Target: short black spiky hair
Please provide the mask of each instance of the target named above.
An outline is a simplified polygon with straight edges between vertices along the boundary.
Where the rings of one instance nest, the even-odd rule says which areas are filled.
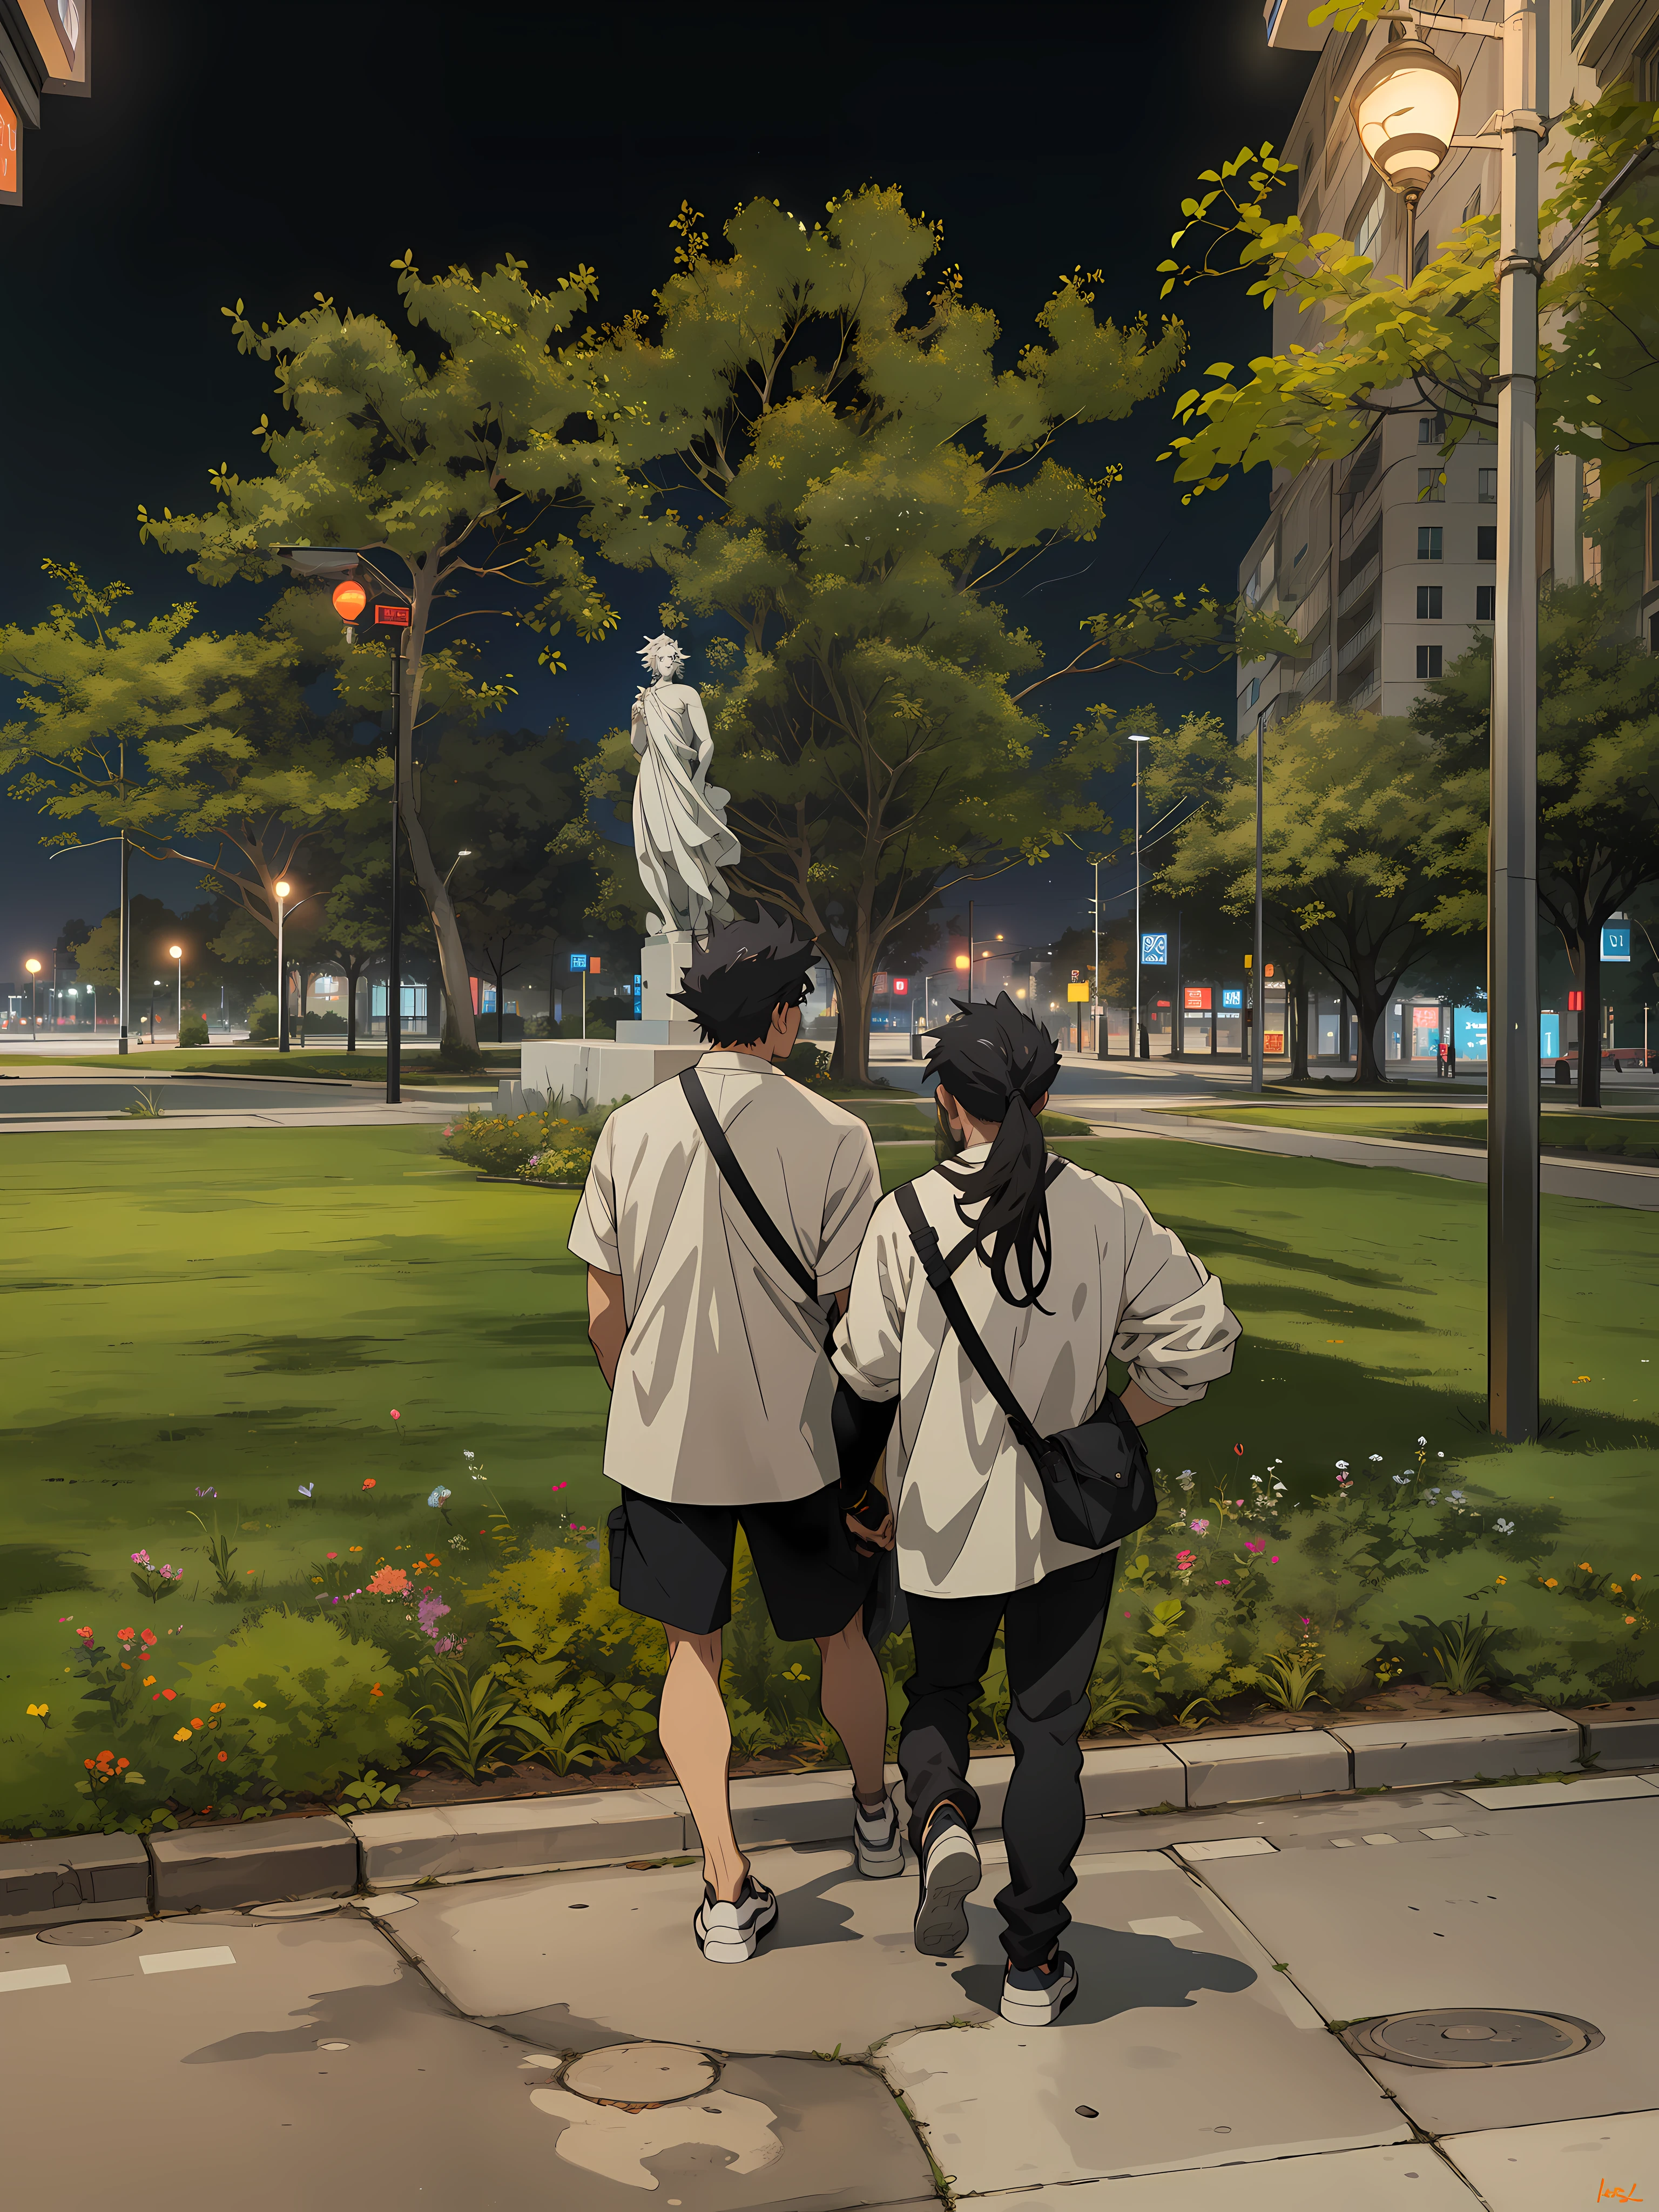
[[[758,920],[713,923],[701,944],[694,937],[692,959],[683,975],[681,989],[668,994],[689,1009],[706,1044],[719,1048],[751,1043],[765,1036],[778,1006],[800,1006],[811,992],[809,971],[816,957],[816,940],[800,933],[792,918],[760,908]]]

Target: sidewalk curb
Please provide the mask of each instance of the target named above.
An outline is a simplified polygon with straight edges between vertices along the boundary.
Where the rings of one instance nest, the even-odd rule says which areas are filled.
[[[425,1808],[131,1836],[87,1835],[0,1844],[0,1934],[82,1919],[211,1910],[300,1899],[454,1883],[696,1853],[697,1832],[678,1789],[663,1785]],[[1198,1810],[1377,1788],[1436,1787],[1559,1772],[1589,1759],[1606,1759],[1612,1771],[1659,1761],[1659,1718],[1580,1720],[1547,1708],[1442,1720],[1395,1720],[1093,1748],[1084,1753],[1083,1786],[1087,1814]],[[846,1844],[851,1833],[851,1799],[847,1774],[838,1770],[732,1782],[733,1823],[744,1849]],[[984,1826],[1000,1826],[1012,1757],[988,1753],[972,1762]]]

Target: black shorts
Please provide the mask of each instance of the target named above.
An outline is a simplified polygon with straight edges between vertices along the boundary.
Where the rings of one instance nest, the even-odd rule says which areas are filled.
[[[799,1499],[757,1505],[717,1506],[670,1503],[623,1490],[623,1502],[610,1516],[611,1580],[625,1607],[689,1634],[705,1635],[724,1627],[731,1620],[733,1553],[737,1529],[744,1530],[775,1632],[785,1643],[838,1634],[860,1609],[875,1576],[878,1555],[860,1559],[847,1529],[838,1483]]]

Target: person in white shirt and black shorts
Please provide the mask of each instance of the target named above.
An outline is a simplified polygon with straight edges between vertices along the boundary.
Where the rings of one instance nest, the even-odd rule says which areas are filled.
[[[1089,1551],[1055,1535],[1038,1470],[948,1322],[894,1193],[879,1202],[860,1251],[833,1358],[844,1383],[835,1410],[844,1480],[855,1486],[883,1446],[916,1662],[898,1747],[921,1889],[914,1938],[919,1951],[945,1956],[967,1938],[966,1902],[981,1875],[972,1831],[980,1812],[969,1760],[969,1716],[1001,1627],[1012,1698],[1007,1723],[1015,1762],[1002,1814],[1010,1879],[998,1897],[1006,1961],[1002,2015],[1027,2026],[1053,2023],[1078,1988],[1074,1962],[1060,1947],[1085,1820],[1079,1742],[1113,1580],[1116,1545]],[[928,1060],[939,1115],[959,1152],[911,1184],[921,1231],[935,1233],[965,1319],[1040,1439],[1123,1412],[1133,1431],[1197,1398],[1231,1367],[1239,1329],[1217,1282],[1128,1188],[1048,1155],[1037,1119],[1060,1063],[1054,1039],[1004,994],[994,1005],[958,1003]],[[1115,1354],[1130,1370],[1121,1402],[1108,1392],[1108,1359]]]
[[[693,1070],[620,1107],[604,1122],[568,1243],[587,1266],[591,1340],[611,1393],[604,1469],[623,1491],[609,1523],[612,1579],[623,1606],[665,1624],[671,1651],[659,1718],[659,1740],[696,1820],[705,1857],[705,1894],[693,1925],[705,1958],[726,1964],[745,1961],[777,1921],[776,1898],[754,1879],[733,1835],[726,1780],[732,1736],[720,1689],[722,1630],[732,1617],[733,1545],[743,1529],[775,1631],[782,1642],[816,1639],[822,1656],[821,1705],[854,1769],[854,1848],[860,1873],[896,1875],[903,1856],[884,1770],[888,1714],[884,1679],[864,1631],[863,1606],[892,1524],[878,1493],[859,1516],[843,1508],[831,1417],[836,1384],[826,1351],[881,1186],[866,1123],[790,1079],[778,1066],[797,1042],[815,947],[789,921],[716,922],[694,951],[679,993],[711,1047]]]

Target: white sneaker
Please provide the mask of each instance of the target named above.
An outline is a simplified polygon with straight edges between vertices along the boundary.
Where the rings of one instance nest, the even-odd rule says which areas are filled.
[[[881,1808],[874,1812],[866,1810],[854,1796],[854,1842],[857,1870],[866,1878],[881,1879],[894,1877],[902,1872],[903,1855],[897,1816],[890,1795],[884,1797]]]
[[[928,1829],[921,1856],[921,1893],[913,1938],[916,1950],[929,1956],[947,1956],[959,1950],[969,1931],[964,1900],[980,1885],[981,1865],[971,1835],[954,1809],[939,1813]]]
[[[694,1917],[694,1933],[703,1956],[714,1963],[744,1963],[752,1958],[760,1942],[776,1923],[779,1909],[775,1894],[747,1875],[736,1902],[717,1901],[711,1886],[705,1883],[704,1897]]]
[[[1009,1970],[1005,1978],[1000,2008],[1003,2021],[1026,2027],[1053,2026],[1077,1993],[1079,1984],[1074,1964],[1069,1954],[1057,1950],[1048,1961],[1031,1970]]]

